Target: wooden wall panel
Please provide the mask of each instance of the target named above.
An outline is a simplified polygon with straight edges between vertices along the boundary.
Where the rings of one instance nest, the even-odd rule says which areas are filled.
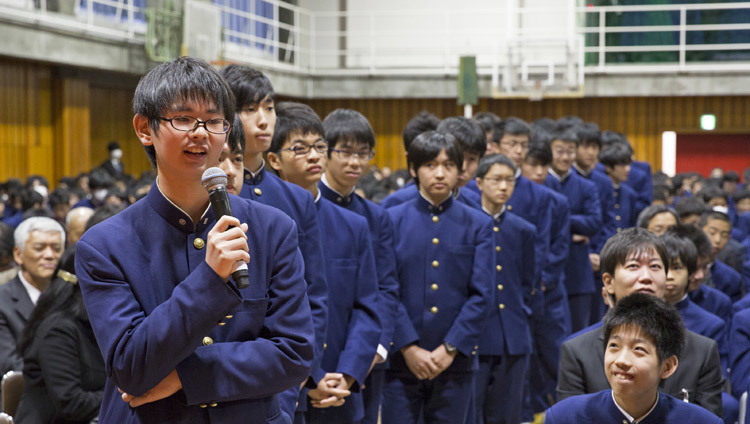
[[[54,179],[53,162],[53,125],[51,103],[52,96],[51,73],[48,67],[26,62],[9,60],[0,62],[0,180],[6,180],[10,178],[24,178],[32,174],[41,174],[50,180]]]
[[[108,158],[107,144],[113,140],[118,141],[123,151],[123,162],[125,166],[125,171],[135,177],[139,176],[141,172],[151,169],[151,165],[147,158],[142,146],[135,135],[133,127],[132,97],[135,88],[117,88],[97,86],[91,86],[91,161],[89,166],[93,168],[99,165]]]
[[[714,133],[750,133],[750,96],[713,97],[657,97],[653,98],[635,97],[564,99],[547,99],[537,102],[520,99],[481,99],[474,111],[491,111],[502,117],[515,116],[531,121],[544,116],[555,119],[567,115],[577,115],[588,121],[596,122],[603,130],[609,129],[625,133],[634,147],[636,159],[650,162],[654,171],[661,168],[661,133],[669,130],[685,133],[701,132],[699,119],[701,114],[712,113],[717,116],[717,127]],[[376,133],[377,139],[376,153],[373,163],[381,167],[386,166],[396,169],[406,167],[401,137],[401,133],[408,120],[422,110],[427,110],[441,118],[463,114],[463,108],[457,105],[455,99],[372,99],[302,100],[317,111],[322,118],[336,107],[351,108],[362,112],[370,121]]]
[[[88,81],[71,78],[61,78],[56,81],[55,90],[57,96],[55,104],[56,128],[55,135],[56,135],[54,151],[55,152],[54,181],[58,181],[62,176],[74,176],[90,170],[91,152],[90,99],[90,90]]]

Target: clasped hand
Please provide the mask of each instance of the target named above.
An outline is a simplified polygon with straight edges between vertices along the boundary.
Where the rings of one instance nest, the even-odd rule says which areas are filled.
[[[456,353],[449,353],[442,344],[431,352],[416,345],[411,345],[402,349],[403,356],[410,371],[420,380],[432,380],[448,368],[452,363],[455,357]]]
[[[318,383],[317,388],[309,390],[308,395],[311,399],[311,406],[318,408],[324,408],[340,406],[345,403],[345,398],[351,394],[349,389],[354,381],[353,377],[340,373],[326,373],[322,379]]]

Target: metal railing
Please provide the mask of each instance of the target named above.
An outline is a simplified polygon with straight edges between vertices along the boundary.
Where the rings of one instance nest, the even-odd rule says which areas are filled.
[[[55,30],[61,30],[85,36],[99,37],[113,40],[126,41],[142,44],[146,30],[145,13],[145,8],[134,5],[132,0],[59,0],[55,2],[44,0],[0,0],[0,19],[24,22]],[[110,11],[113,13],[102,13],[96,8]]]
[[[550,1],[547,8],[516,8],[511,0],[489,9],[456,8],[448,10],[400,9],[373,3],[380,10],[313,11],[278,0],[263,0],[273,11],[264,15],[234,7],[228,0],[215,0],[213,5],[221,10],[223,26],[222,59],[302,74],[326,76],[349,75],[455,75],[458,71],[458,56],[475,55],[478,74],[496,77],[510,67],[519,74],[536,66],[548,72],[550,62],[556,66],[576,61],[585,73],[633,73],[750,71],[750,2],[693,4],[579,7],[576,0]],[[0,20],[12,19],[104,37],[143,42],[145,30],[145,10],[130,0],[75,0],[75,13],[68,15],[47,10],[47,0],[0,0]],[[97,14],[96,5],[116,8],[116,19]]]

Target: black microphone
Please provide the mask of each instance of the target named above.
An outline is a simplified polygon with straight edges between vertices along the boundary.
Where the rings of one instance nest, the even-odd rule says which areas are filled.
[[[202,178],[202,184],[209,194],[210,202],[215,214],[217,222],[224,215],[233,216],[226,186],[228,179],[224,171],[218,167],[212,167],[203,172]],[[239,290],[249,287],[249,276],[247,264],[243,262],[231,275]]]

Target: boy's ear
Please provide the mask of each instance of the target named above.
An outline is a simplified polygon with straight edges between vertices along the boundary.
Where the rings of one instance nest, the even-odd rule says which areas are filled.
[[[268,152],[267,155],[267,159],[269,164],[272,168],[278,172],[280,172],[281,166],[281,160],[280,156],[276,153],[272,152]]]
[[[603,273],[602,276],[603,287],[607,294],[613,295],[615,294],[614,285],[614,277],[609,273]]]
[[[664,360],[662,364],[661,379],[665,379],[672,375],[677,369],[678,365],[678,358],[674,355],[673,355]]]
[[[482,191],[483,193],[483,187],[482,182],[483,180],[481,178],[477,177],[475,179],[477,186],[481,193]]]
[[[152,129],[149,124],[148,118],[140,114],[136,114],[133,119],[133,124],[136,135],[141,143],[145,146],[153,145],[153,133]]]
[[[409,170],[410,174],[412,177],[413,178],[417,178],[417,174],[413,167],[410,167]]]

